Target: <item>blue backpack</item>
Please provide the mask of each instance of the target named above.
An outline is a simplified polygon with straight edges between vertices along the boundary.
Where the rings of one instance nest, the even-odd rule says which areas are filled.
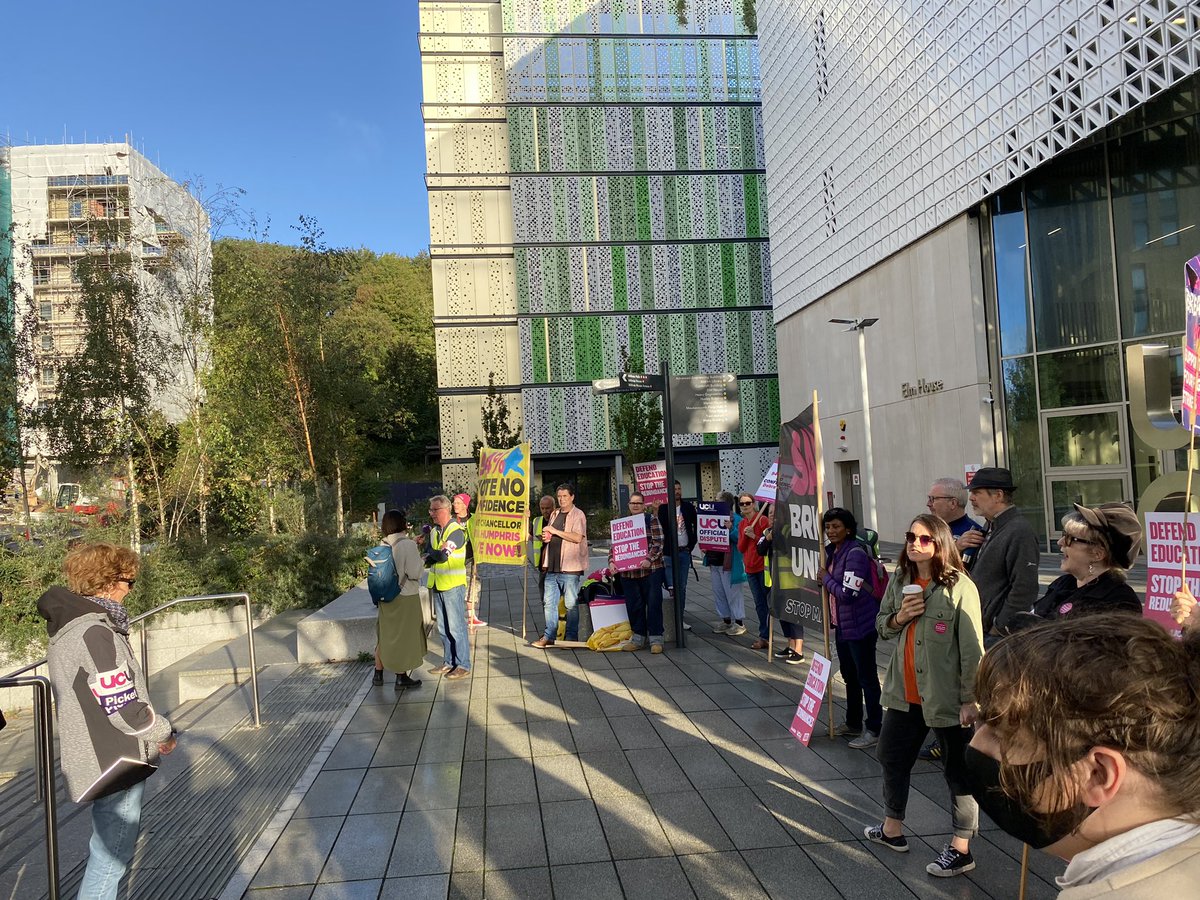
[[[388,544],[381,544],[368,550],[366,556],[370,566],[367,578],[367,585],[373,604],[378,606],[380,602],[389,602],[395,599],[400,593],[399,579],[391,548]]]

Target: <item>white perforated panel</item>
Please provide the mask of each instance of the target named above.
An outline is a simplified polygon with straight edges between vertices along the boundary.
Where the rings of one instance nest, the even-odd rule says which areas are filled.
[[[766,143],[775,319],[780,321],[1200,69],[1200,5],[1194,0],[1032,0],[996,3],[991,0],[902,0],[870,7],[845,0],[758,0],[764,133]]]

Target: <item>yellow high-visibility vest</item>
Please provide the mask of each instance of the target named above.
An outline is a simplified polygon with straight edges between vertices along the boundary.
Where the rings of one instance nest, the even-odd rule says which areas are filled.
[[[429,581],[429,589],[441,591],[460,586],[466,586],[466,533],[462,526],[456,522],[452,521],[443,529],[434,528],[430,534],[430,543],[433,550],[437,551],[442,549],[448,538],[458,533],[462,544],[450,552],[446,561],[433,564]]]
[[[542,534],[544,527],[544,517],[540,515],[533,520],[533,561],[535,566],[540,565],[542,548],[543,547]]]

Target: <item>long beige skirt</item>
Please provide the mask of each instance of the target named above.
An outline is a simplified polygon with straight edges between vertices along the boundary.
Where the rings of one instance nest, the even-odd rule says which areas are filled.
[[[399,596],[391,602],[380,603],[378,608],[377,633],[379,657],[385,669],[396,673],[409,671],[421,667],[426,651],[426,634],[423,622],[420,598],[418,594]]]

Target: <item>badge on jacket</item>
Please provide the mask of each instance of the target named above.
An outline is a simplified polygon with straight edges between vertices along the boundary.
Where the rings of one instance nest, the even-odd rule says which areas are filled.
[[[99,673],[95,678],[89,681],[89,687],[106,714],[111,717],[120,711],[123,707],[137,698],[136,686],[130,673],[125,668],[118,668],[113,670]]]
[[[844,573],[843,583],[843,587],[848,590],[857,592],[861,590],[864,580],[861,576],[857,576],[851,570]]]

